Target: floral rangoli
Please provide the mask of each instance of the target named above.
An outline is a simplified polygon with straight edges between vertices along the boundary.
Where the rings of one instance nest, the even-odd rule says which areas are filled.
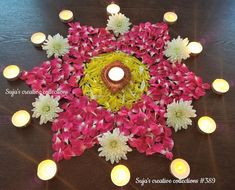
[[[167,59],[164,55],[165,48],[170,39],[168,25],[164,23],[159,23],[153,24],[148,22],[135,25],[128,31],[118,37],[111,32],[104,28],[95,28],[91,26],[82,26],[78,22],[74,23],[70,23],[68,38],[68,42],[70,47],[69,51],[60,58],[55,58],[44,62],[40,67],[35,67],[30,71],[24,71],[22,77],[31,88],[39,93],[48,92],[64,92],[50,95],[60,101],[62,110],[58,113],[58,117],[53,120],[52,129],[54,134],[52,139],[54,152],[53,157],[56,161],[82,155],[85,150],[93,147],[94,145],[99,144],[103,147],[108,145],[107,149],[99,148],[100,156],[104,156],[113,163],[118,161],[122,158],[126,159],[126,153],[135,148],[141,153],[148,155],[159,153],[170,159],[173,157],[172,151],[174,143],[172,137],[172,131],[168,124],[166,117],[169,105],[178,101],[185,101],[189,102],[194,99],[198,99],[205,94],[205,90],[209,88],[208,84],[202,82],[202,79],[189,70],[186,65],[178,61],[172,61]],[[102,80],[101,75],[102,69],[114,61],[120,61],[131,70],[131,81],[117,93],[112,93]],[[106,156],[105,150],[114,150],[114,154]],[[177,112],[176,117],[180,117],[184,112]],[[49,111],[51,107],[45,107]]]

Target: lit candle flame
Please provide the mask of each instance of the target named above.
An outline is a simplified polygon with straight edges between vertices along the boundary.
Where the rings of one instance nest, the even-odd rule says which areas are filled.
[[[188,177],[190,173],[190,167],[188,163],[185,160],[178,158],[172,161],[170,166],[170,170],[173,176],[179,179],[184,179]]]
[[[40,32],[38,32],[34,33],[31,37],[31,41],[35,46],[39,46],[43,44],[43,43],[46,39],[46,35],[44,33]]]
[[[173,12],[166,12],[163,17],[163,21],[169,24],[172,24],[176,22],[178,18],[177,14]]]
[[[55,162],[52,160],[48,160],[50,159],[46,160],[45,160],[39,163],[38,167],[37,172],[38,177],[42,180],[49,180],[53,178],[56,174],[57,170],[57,166]]]
[[[213,81],[212,86],[213,89],[216,93],[221,94],[226,93],[229,89],[229,87],[230,89],[229,84],[226,80],[222,79],[217,79]]]
[[[19,77],[20,73],[20,68],[16,65],[10,65],[6,67],[5,68],[3,71],[3,75],[6,79],[11,80],[15,80]]]
[[[73,20],[73,12],[70,10],[63,10],[59,13],[59,17],[62,22],[69,22]]]
[[[210,117],[206,116],[201,117],[198,121],[198,126],[201,131],[208,134],[213,133],[216,129],[216,124],[214,120]]]
[[[31,117],[29,113],[25,110],[21,110],[16,112],[15,112],[12,117],[12,124],[16,127],[24,127],[28,125],[31,119]]]
[[[120,7],[116,4],[114,3],[112,3],[108,5],[106,9],[108,13],[112,14],[116,14],[120,11]]]
[[[113,183],[117,186],[121,186],[121,187],[126,185],[129,182],[130,178],[130,172],[128,168],[126,166],[122,165],[118,165],[114,167],[111,172],[111,179]]]
[[[191,42],[188,44],[188,48],[190,52],[191,53],[195,55],[201,53],[203,49],[202,45],[198,42]]]

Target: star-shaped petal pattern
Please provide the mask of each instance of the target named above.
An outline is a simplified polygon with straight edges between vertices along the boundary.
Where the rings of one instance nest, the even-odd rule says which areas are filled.
[[[39,93],[46,92],[51,92],[52,95],[66,101],[61,108],[65,111],[60,113],[58,118],[52,123],[53,137],[53,148],[55,152],[53,156],[56,161],[63,159],[69,159],[75,156],[79,156],[86,150],[98,143],[98,136],[115,128],[119,128],[123,134],[133,136],[128,142],[130,146],[147,155],[158,153],[165,155],[169,159],[173,158],[172,149],[174,144],[171,135],[171,129],[166,126],[166,120],[165,116],[167,105],[173,102],[181,99],[187,101],[200,98],[205,95],[205,90],[209,88],[208,84],[202,82],[201,78],[197,76],[187,68],[185,64],[178,63],[174,64],[170,63],[164,56],[164,47],[170,38],[169,34],[168,27],[165,23],[160,23],[152,24],[148,22],[133,26],[131,30],[118,38],[104,28],[94,28],[90,26],[82,26],[77,22],[72,24],[71,22],[67,38],[70,46],[70,51],[60,59],[56,58],[45,62],[40,66],[34,68],[30,71],[24,71],[22,77],[31,88]],[[147,66],[150,74],[149,87],[147,93],[142,96],[130,109],[123,107],[117,112],[113,113],[99,105],[95,100],[91,100],[83,94],[82,90],[79,86],[79,82],[84,75],[84,65],[90,61],[94,56],[113,51],[121,51],[134,56]]]

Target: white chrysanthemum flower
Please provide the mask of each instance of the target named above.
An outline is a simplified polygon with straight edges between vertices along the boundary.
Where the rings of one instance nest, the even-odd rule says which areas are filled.
[[[34,101],[32,104],[34,108],[31,110],[34,112],[32,116],[32,117],[39,118],[40,116],[40,125],[41,125],[48,122],[49,120],[50,122],[54,121],[55,118],[58,117],[58,113],[64,111],[60,108],[59,107],[59,97],[54,98],[48,94],[44,96],[45,95],[40,94],[38,98],[35,99],[35,103]]]
[[[129,22],[129,18],[127,18],[124,14],[118,13],[119,14],[114,14],[110,16],[109,17],[107,25],[107,30],[112,30],[117,37],[119,34],[123,34],[128,31],[129,31],[131,23]]]
[[[45,50],[48,58],[54,55],[56,57],[62,56],[69,52],[69,48],[70,48],[67,38],[62,38],[64,37],[59,34],[56,34],[56,35],[52,37],[53,36],[49,35],[48,38],[42,46],[43,50]]]
[[[191,117],[196,117],[196,110],[194,110],[192,104],[191,106],[192,101],[185,101],[181,100],[177,102],[175,102],[175,101],[168,105],[167,107],[167,111],[166,115],[167,119],[167,123],[168,127],[173,127],[176,133],[179,130],[183,129],[181,128],[187,129],[189,124],[190,125],[192,124]]]
[[[127,159],[126,154],[132,150],[127,144],[129,137],[122,134],[118,128],[117,128],[113,130],[113,133],[109,132],[104,133],[101,137],[98,138],[99,144],[102,146],[97,150],[100,151],[99,156],[104,157],[105,157],[106,161],[110,160],[113,165],[114,162],[118,163],[120,159]]]
[[[168,57],[168,60],[173,63],[178,62],[180,62],[182,60],[186,60],[189,56],[190,58],[190,52],[187,45],[189,44],[188,38],[183,39],[179,36],[178,35],[177,39],[172,39],[172,41],[167,42],[164,53],[165,56]]]

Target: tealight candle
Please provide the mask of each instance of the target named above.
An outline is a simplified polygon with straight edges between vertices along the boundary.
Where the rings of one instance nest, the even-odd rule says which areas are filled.
[[[44,33],[40,32],[35,32],[37,33],[32,34],[31,38],[31,42],[36,46],[41,46],[44,42],[46,39],[46,35]]]
[[[70,10],[63,10],[59,13],[59,17],[61,21],[65,23],[70,22],[73,20],[73,12]]]
[[[177,21],[178,17],[176,13],[172,12],[166,12],[163,17],[163,21],[169,24],[173,24]]]
[[[106,9],[109,14],[115,14],[119,12],[120,11],[120,7],[116,4],[114,3],[112,3],[108,5]]]
[[[37,170],[37,176],[42,180],[49,180],[53,178],[56,174],[57,170],[57,166],[55,162],[52,160],[46,159],[48,160],[45,160],[39,163]]]
[[[113,183],[117,186],[120,186],[121,187],[126,185],[130,180],[130,172],[128,168],[126,166],[122,165],[118,165],[114,167],[111,172],[111,179]]]
[[[202,52],[203,48],[201,44],[202,43],[196,42],[191,42],[188,44],[188,48],[191,54],[196,55]]]
[[[125,74],[123,69],[119,67],[114,67],[110,69],[108,73],[108,77],[113,81],[119,81],[123,79]]]
[[[226,93],[229,89],[229,84],[226,80],[222,79],[215,79],[212,84],[212,88],[215,93],[218,94],[222,94]]]
[[[10,65],[6,67],[5,68],[3,71],[3,75],[7,80],[12,81],[13,81],[19,78],[21,72],[19,67],[16,65]]]
[[[173,176],[179,179],[184,179],[188,177],[190,173],[190,167],[188,163],[185,160],[178,158],[176,159],[175,159],[171,162],[170,166],[170,170]]]
[[[31,117],[29,113],[25,110],[21,110],[16,112],[13,114],[11,121],[12,119],[12,124],[16,127],[22,128],[20,127],[25,127],[30,123]]]
[[[201,117],[198,121],[198,126],[201,131],[207,134],[213,133],[216,129],[216,124],[214,120],[210,117],[206,116]]]

